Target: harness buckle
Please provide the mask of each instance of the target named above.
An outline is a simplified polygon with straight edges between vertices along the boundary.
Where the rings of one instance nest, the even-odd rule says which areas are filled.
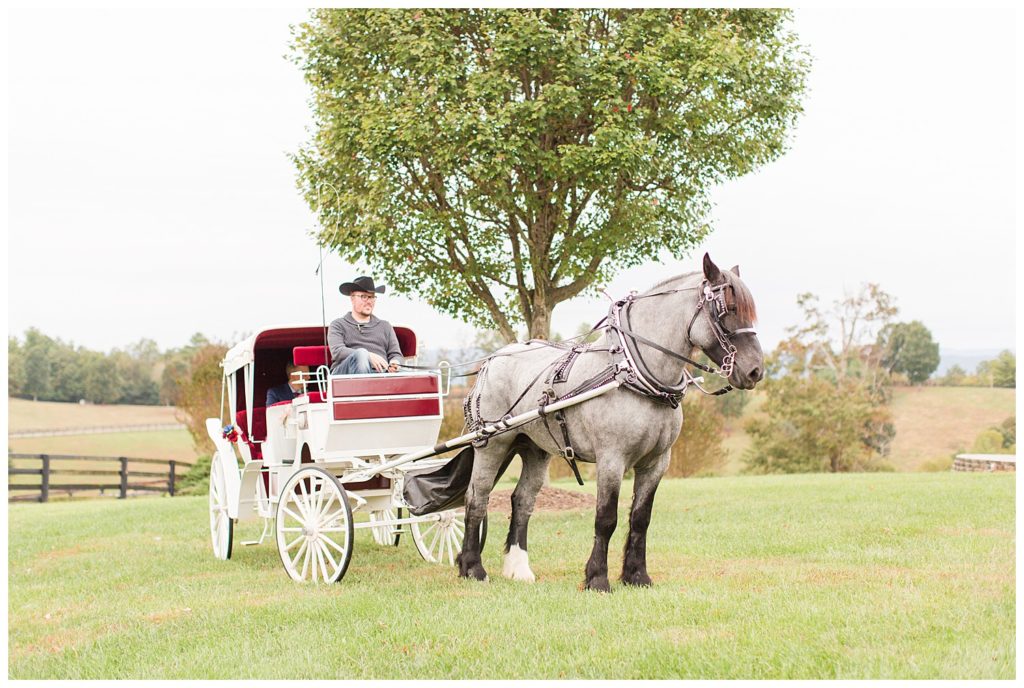
[[[563,451],[564,457],[569,460],[575,460],[575,455],[573,447],[569,446],[566,446]]]

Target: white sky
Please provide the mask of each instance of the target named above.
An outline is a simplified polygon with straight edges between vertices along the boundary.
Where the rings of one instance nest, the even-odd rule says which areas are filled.
[[[95,10],[11,11],[9,16],[8,235],[9,334],[21,335],[29,326],[91,348],[108,349],[149,336],[163,348],[181,345],[196,331],[227,341],[272,324],[320,322],[316,245],[307,237],[314,219],[296,192],[294,170],[286,155],[304,142],[309,118],[306,89],[298,69],[287,60],[290,25],[305,18],[304,10]],[[771,349],[797,319],[796,294],[810,290],[829,300],[872,280],[897,297],[901,320],[922,319],[945,350],[1015,348],[1014,18],[1010,10],[876,10],[809,10],[796,12],[796,29],[815,58],[805,110],[785,158],[715,191],[714,234],[690,260],[639,267],[618,276],[606,289],[617,296],[696,266],[705,249],[724,267],[738,263],[758,302],[762,345]],[[378,303],[379,316],[417,329],[427,346],[456,346],[472,342],[472,329],[411,300],[389,295]],[[568,336],[584,321],[592,323],[605,314],[605,301],[578,299],[555,309],[553,330]],[[325,265],[329,320],[347,310],[335,287],[362,272],[330,256]]]

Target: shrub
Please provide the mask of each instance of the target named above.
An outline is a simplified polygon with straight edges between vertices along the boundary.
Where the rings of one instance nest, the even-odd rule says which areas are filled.
[[[685,399],[683,405],[684,422],[680,434],[672,448],[670,464],[666,473],[666,477],[690,477],[698,475],[714,475],[719,473],[725,463],[727,455],[722,444],[725,436],[725,419],[714,398],[709,398],[699,394],[690,394]]]
[[[209,488],[209,479],[211,464],[211,455],[201,455],[196,461],[182,479],[176,483],[176,494],[187,495],[201,495],[206,494]]]

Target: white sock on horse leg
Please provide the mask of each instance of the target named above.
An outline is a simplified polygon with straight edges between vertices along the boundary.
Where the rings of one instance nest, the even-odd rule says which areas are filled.
[[[503,573],[504,576],[513,580],[531,582],[535,582],[536,578],[529,565],[529,557],[527,551],[521,549],[516,545],[512,545],[510,549],[504,556]]]

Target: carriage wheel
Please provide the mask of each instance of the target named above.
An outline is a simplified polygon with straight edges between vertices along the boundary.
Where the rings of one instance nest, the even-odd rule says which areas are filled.
[[[390,525],[379,525],[370,528],[374,540],[378,545],[385,546],[398,546],[401,534],[401,527]],[[371,511],[369,517],[370,523],[379,522],[389,522],[402,517],[403,509],[399,508],[390,507],[383,510]]]
[[[461,551],[465,528],[464,517],[464,509],[440,511],[440,519],[436,521],[416,522],[411,523],[411,534],[417,550],[426,562],[446,564],[454,566],[456,557]],[[481,550],[486,541],[487,523],[486,518],[480,525]]]
[[[351,510],[345,490],[335,477],[321,467],[309,466],[300,469],[289,479],[282,490],[276,513],[276,536],[279,555],[286,571],[292,579],[301,582],[336,582],[344,576],[350,561],[353,547],[354,529]]]
[[[232,551],[233,533],[233,522],[228,513],[228,500],[226,482],[221,463],[216,453],[211,460],[209,495],[210,528],[213,551],[216,558],[224,560],[230,559]]]

